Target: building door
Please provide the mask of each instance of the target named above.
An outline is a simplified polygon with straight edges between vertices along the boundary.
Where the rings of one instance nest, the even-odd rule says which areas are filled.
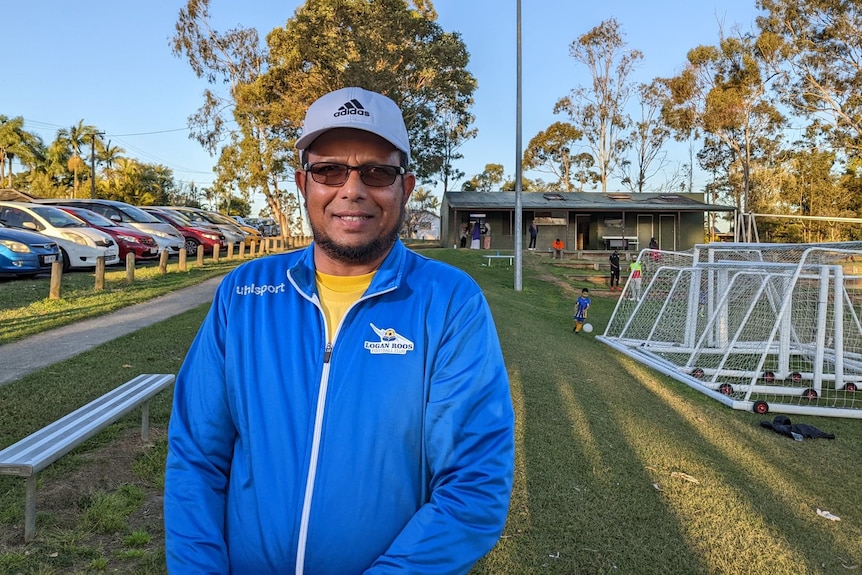
[[[581,251],[590,249],[590,243],[589,228],[590,216],[576,215],[576,250]]]
[[[676,250],[676,217],[671,214],[661,214],[659,217],[659,230],[657,239],[660,250],[672,251]]]
[[[638,250],[646,249],[649,245],[650,240],[653,236],[653,216],[650,214],[638,214],[637,219]]]

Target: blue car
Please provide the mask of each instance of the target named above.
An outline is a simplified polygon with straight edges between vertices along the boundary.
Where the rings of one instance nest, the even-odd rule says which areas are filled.
[[[58,245],[52,238],[38,233],[9,228],[0,223],[0,276],[32,277],[40,273],[50,273],[52,262],[61,261],[61,253]]]

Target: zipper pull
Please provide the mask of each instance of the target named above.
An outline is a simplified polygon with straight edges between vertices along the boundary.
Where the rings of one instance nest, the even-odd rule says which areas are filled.
[[[327,364],[331,361],[330,360],[332,352],[332,346],[331,342],[327,342],[324,355],[324,363]]]

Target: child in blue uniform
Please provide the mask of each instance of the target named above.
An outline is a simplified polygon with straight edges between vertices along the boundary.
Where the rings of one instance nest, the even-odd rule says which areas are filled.
[[[587,312],[590,306],[591,301],[589,296],[589,292],[588,288],[583,288],[581,295],[576,302],[573,316],[574,322],[573,332],[579,333],[580,332],[587,317]]]

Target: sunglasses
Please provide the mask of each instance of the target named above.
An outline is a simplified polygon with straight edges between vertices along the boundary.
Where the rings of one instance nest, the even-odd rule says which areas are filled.
[[[303,169],[310,174],[313,180],[320,184],[337,187],[343,185],[347,180],[351,171],[357,171],[363,184],[370,187],[384,187],[392,185],[398,175],[406,174],[406,168],[399,166],[370,164],[358,166],[350,166],[345,164],[324,162],[317,162],[303,165]]]

